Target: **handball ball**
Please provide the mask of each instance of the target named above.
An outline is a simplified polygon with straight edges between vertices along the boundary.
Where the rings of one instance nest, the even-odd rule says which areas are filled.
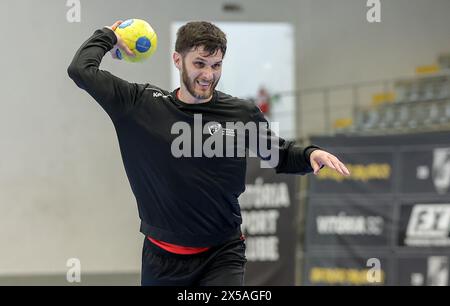
[[[157,47],[157,37],[156,33],[150,25],[146,21],[139,19],[129,19],[120,24],[115,31],[121,38],[125,42],[128,47],[136,56],[132,57],[127,56],[125,52],[119,49],[115,50],[117,58],[132,62],[141,62],[150,57],[155,51]]]

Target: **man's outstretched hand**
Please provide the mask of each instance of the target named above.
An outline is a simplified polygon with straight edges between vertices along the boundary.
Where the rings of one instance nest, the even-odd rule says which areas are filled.
[[[310,163],[314,171],[314,174],[317,175],[322,166],[327,166],[332,169],[336,170],[339,173],[345,176],[349,176],[350,174],[349,170],[346,167],[337,157],[325,151],[321,150],[314,150],[310,155]]]
[[[116,51],[117,49],[118,48],[127,54],[128,56],[133,57],[136,55],[130,50],[126,44],[116,32],[115,34],[117,38],[117,42],[113,49],[110,51],[111,55],[114,59],[117,59]],[[118,20],[111,26],[107,26],[105,27],[115,32],[116,28],[123,22],[122,20]]]

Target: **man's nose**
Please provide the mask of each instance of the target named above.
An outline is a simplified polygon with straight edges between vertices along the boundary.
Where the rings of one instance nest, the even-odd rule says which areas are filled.
[[[212,80],[213,78],[213,69],[210,67],[205,67],[203,70],[201,75],[202,77],[203,78],[207,80]]]

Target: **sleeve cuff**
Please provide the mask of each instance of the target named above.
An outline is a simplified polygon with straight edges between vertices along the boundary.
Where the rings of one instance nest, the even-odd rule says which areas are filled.
[[[117,38],[115,32],[110,29],[106,27],[104,27],[100,30],[104,33],[111,39],[112,46],[111,49],[117,44]]]
[[[304,149],[304,156],[309,165],[311,166],[310,161],[310,156],[313,151],[317,150],[321,150],[321,148],[317,146],[313,145],[310,145]]]

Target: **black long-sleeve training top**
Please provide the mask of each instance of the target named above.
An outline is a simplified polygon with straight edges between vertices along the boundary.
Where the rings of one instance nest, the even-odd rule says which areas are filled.
[[[141,220],[141,232],[155,239],[174,244],[194,247],[213,246],[224,242],[236,235],[242,223],[238,197],[245,189],[246,157],[206,157],[174,156],[172,146],[175,139],[180,140],[180,134],[173,133],[172,126],[181,122],[193,128],[195,116],[201,114],[203,123],[216,122],[225,128],[227,122],[260,123],[267,123],[257,106],[248,101],[236,98],[218,91],[214,92],[212,100],[206,103],[196,104],[188,104],[179,100],[176,94],[177,90],[170,92],[149,84],[129,83],[99,68],[102,58],[118,42],[113,30],[105,28],[98,30],[80,47],[68,69],[68,74],[78,86],[88,92],[101,106],[107,113],[113,122],[117,135],[123,161],[131,187],[137,201],[139,216]],[[318,147],[300,148],[292,142],[279,138],[269,130],[259,129],[257,133],[268,132],[268,139],[275,137],[275,149],[279,150],[279,161],[274,169],[279,173],[292,173],[303,174],[313,171],[309,162],[309,154]],[[223,133],[223,137],[237,137],[238,133],[228,131]],[[203,141],[212,136],[205,132],[202,136]],[[216,123],[210,131],[221,130]],[[248,138],[246,145],[248,154]]]

